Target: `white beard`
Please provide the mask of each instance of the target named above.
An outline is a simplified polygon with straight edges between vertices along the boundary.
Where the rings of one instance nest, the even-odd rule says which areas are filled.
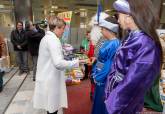
[[[95,45],[97,42],[102,36],[101,29],[97,24],[98,24],[97,19],[97,14],[95,14],[91,19],[89,23],[89,27],[90,25],[92,27],[90,35],[91,35],[91,39],[93,44]],[[100,19],[104,19],[108,17],[109,15],[104,12],[101,12],[100,15]]]
[[[95,25],[94,25],[91,30],[90,36],[91,34],[91,40],[94,45],[96,45],[96,44],[101,37],[102,37],[101,28],[99,26]]]

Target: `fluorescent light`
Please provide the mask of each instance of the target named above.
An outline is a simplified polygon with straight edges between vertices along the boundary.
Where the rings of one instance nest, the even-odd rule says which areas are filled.
[[[165,7],[165,2],[163,4]]]
[[[110,9],[106,9],[105,12],[107,12],[112,11]]]
[[[52,9],[58,9],[58,6],[51,6]]]
[[[54,11],[52,10],[49,12],[54,13]]]
[[[4,5],[0,5],[0,8],[4,8]]]
[[[81,11],[85,11],[87,9],[80,8],[79,10]]]

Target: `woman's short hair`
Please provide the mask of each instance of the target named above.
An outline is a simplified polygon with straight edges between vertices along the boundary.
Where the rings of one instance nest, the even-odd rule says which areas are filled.
[[[61,27],[66,25],[65,21],[64,20],[59,18],[55,16],[52,16],[48,18],[48,24],[50,31],[54,30],[55,28],[56,27],[61,28]]]

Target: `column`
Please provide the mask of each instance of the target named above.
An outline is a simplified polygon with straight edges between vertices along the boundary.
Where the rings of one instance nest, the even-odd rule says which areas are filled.
[[[32,17],[32,5],[31,0],[13,0],[14,6],[14,10],[16,23],[17,21],[21,21],[25,22],[27,20],[31,20],[31,22],[33,18]]]

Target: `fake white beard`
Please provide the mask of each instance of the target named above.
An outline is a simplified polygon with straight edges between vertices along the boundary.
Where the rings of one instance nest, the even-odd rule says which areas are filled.
[[[90,35],[91,35],[91,39],[93,44],[95,45],[102,36],[101,29],[97,24],[98,24],[97,19],[97,14],[95,14],[91,19],[89,23],[89,27],[90,25],[92,27]],[[107,18],[109,15],[104,12],[101,12],[100,15],[100,20],[103,19]]]
[[[90,36],[91,34],[91,40],[94,45],[96,45],[96,44],[101,37],[102,37],[101,28],[99,26],[95,25],[94,25],[91,30]]]

